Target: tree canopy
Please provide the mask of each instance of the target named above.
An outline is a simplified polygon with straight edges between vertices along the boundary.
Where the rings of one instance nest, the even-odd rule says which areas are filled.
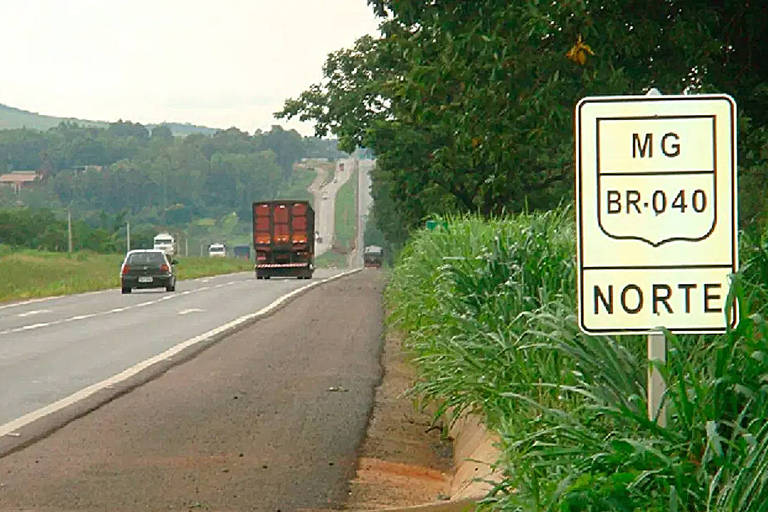
[[[44,132],[26,129],[0,130],[0,165],[3,172],[17,170],[38,170],[46,176],[43,182],[22,193],[21,200],[25,206],[55,208],[69,206],[84,217],[99,218],[101,214],[115,215],[123,212],[135,221],[166,225],[182,224],[200,217],[217,217],[235,211],[243,218],[249,218],[251,201],[274,198],[282,184],[291,180],[292,164],[307,156],[337,157],[336,141],[303,137],[295,131],[275,126],[269,131],[250,135],[235,128],[219,131],[212,135],[196,134],[175,138],[167,126],[157,126],[151,131],[139,123],[119,121],[104,128],[88,127],[66,122]],[[19,199],[8,190],[0,191],[0,206],[16,205]]]
[[[642,94],[654,86],[666,94],[719,92],[733,95],[740,108],[740,170],[745,184],[742,219],[762,218],[764,210],[757,198],[765,195],[768,110],[768,39],[768,5],[732,1],[650,0],[558,1],[452,0],[368,0],[381,21],[381,37],[363,36],[353,47],[330,54],[324,66],[324,80],[287,102],[279,116],[316,120],[317,135],[335,134],[346,152],[358,145],[371,148],[378,157],[373,179],[376,217],[391,242],[403,237],[405,230],[432,214],[473,210],[489,215],[531,207],[545,209],[573,195],[573,109],[579,98],[590,95]]]

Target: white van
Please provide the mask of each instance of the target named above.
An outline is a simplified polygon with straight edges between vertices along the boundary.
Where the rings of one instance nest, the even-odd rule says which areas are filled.
[[[208,253],[209,257],[226,257],[226,245],[219,243],[214,243],[209,246]]]
[[[165,233],[160,233],[154,237],[153,249],[158,250],[164,251],[167,256],[173,257],[176,252],[176,242],[173,236],[167,232]]]

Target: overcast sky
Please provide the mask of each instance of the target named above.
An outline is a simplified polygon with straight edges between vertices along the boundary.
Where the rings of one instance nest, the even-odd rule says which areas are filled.
[[[195,123],[221,129],[233,126],[252,133],[256,129],[268,130],[273,123],[297,129],[305,135],[312,135],[311,125],[274,119],[272,113],[281,109],[285,98],[294,97],[322,77],[322,67],[327,53],[352,46],[355,40],[366,33],[375,34],[377,22],[366,0],[0,0],[0,103],[43,114],[106,121],[129,120],[146,124],[167,121]]]

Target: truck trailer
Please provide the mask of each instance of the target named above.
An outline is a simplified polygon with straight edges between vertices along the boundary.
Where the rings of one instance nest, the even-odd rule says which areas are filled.
[[[275,201],[263,201],[253,203],[253,243],[256,261],[254,270],[257,279],[268,279],[274,276],[288,276],[303,279],[311,279],[314,268],[315,220],[314,212],[308,201],[279,200]]]

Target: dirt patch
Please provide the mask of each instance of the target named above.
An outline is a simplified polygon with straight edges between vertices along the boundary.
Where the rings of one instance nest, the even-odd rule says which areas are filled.
[[[403,350],[401,338],[390,331],[386,338],[382,355],[383,379],[376,391],[373,410],[365,439],[360,449],[356,475],[350,484],[349,498],[345,507],[350,510],[367,510],[388,507],[406,506],[449,499],[450,492],[452,459],[452,441],[443,435],[441,427],[432,423],[432,414],[420,411],[406,393],[415,378],[415,371]]]

